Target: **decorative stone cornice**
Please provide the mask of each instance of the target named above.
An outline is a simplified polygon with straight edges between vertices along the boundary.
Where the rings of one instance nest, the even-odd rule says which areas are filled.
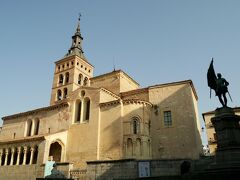
[[[150,102],[137,99],[124,99],[126,100],[122,100],[123,104],[142,104],[147,105],[151,107],[153,106]]]
[[[124,105],[129,104],[144,104],[144,105],[152,107],[153,106],[150,102],[137,99],[129,99],[123,100],[119,99],[117,100],[111,101],[103,103],[100,103],[100,108],[105,107],[107,107],[119,104],[122,102]]]
[[[29,111],[16,114],[8,116],[3,117],[2,119],[4,120],[8,120],[17,118],[26,116],[31,115],[33,115],[39,112],[48,111],[54,110],[60,108],[64,107],[68,107],[70,105],[66,102],[64,102],[51,106],[41,108]]]
[[[98,104],[100,105],[100,108],[105,107],[107,107],[120,104],[121,102],[120,98],[119,100],[110,101],[108,102]]]
[[[29,142],[38,141],[45,140],[45,137],[43,136],[36,136],[34,137],[26,137],[17,139],[5,140],[0,141],[0,145],[12,144],[16,143]]]
[[[58,65],[62,63],[64,63],[70,60],[70,61],[73,60],[83,60],[83,62],[84,62],[89,65],[89,66],[94,67],[91,63],[86,60],[86,58],[81,57],[77,55],[73,55],[75,54],[71,55],[70,55],[66,57],[64,57],[59,60],[55,61],[55,64]]]

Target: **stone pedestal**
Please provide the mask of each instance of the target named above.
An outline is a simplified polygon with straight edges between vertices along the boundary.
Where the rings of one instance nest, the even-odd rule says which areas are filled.
[[[222,166],[223,164],[228,165],[240,164],[240,126],[239,124],[240,120],[240,116],[235,115],[235,114],[232,108],[224,107],[226,108],[222,108],[216,109],[215,114],[215,118],[214,116],[211,120],[213,125],[215,129],[217,140],[217,145],[216,158],[215,163]]]
[[[229,179],[234,180],[240,180],[240,123],[239,125],[240,120],[240,116],[235,115],[234,110],[228,107],[223,108],[219,108],[215,110],[215,117],[212,118],[211,121],[215,129],[217,141],[217,147],[216,154],[213,161],[206,165],[206,168],[199,170],[197,169],[188,176],[181,179],[188,180],[192,179],[197,180],[210,180],[214,179],[223,180]]]

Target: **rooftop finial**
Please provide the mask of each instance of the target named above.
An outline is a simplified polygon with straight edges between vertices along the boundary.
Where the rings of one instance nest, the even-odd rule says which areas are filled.
[[[76,33],[80,33],[80,20],[82,15],[81,14],[80,12],[79,14],[77,26]]]

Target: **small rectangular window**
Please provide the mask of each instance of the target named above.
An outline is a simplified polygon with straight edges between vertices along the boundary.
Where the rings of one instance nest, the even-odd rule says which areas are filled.
[[[172,125],[172,116],[171,111],[164,111],[164,126],[167,127],[171,127]]]

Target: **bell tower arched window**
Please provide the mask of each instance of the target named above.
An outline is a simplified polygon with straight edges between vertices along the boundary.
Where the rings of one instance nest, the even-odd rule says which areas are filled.
[[[69,73],[68,71],[65,75],[65,84],[69,83]]]
[[[57,100],[62,100],[62,92],[63,91],[59,90],[57,92]]]
[[[64,88],[64,94],[63,98],[66,98],[68,94],[68,89],[66,88]]]
[[[82,82],[83,78],[82,74],[79,74],[78,79],[78,84],[81,85],[82,85]]]
[[[63,82],[63,75],[61,73],[59,76],[59,84],[62,84]]]
[[[88,84],[88,78],[86,76],[84,79],[84,84],[82,85],[87,86]]]

